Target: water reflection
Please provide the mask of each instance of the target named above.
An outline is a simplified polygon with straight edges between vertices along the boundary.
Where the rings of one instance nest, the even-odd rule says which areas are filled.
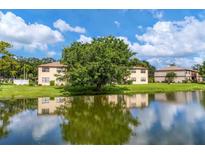
[[[150,104],[149,108],[142,110],[136,110],[132,111],[133,115],[134,116],[138,117],[141,124],[133,129],[134,136],[132,136],[128,144],[205,144],[205,112],[203,107],[204,97],[204,92],[199,91],[197,92],[178,92],[170,95],[168,94],[155,94],[155,100]]]
[[[67,120],[61,125],[64,140],[68,141],[72,144],[122,144],[127,142],[132,132],[131,127],[136,126],[138,122],[136,118],[132,117],[130,113],[126,108],[123,101],[115,103],[109,103],[107,100],[107,96],[95,96],[95,97],[75,98],[70,102],[58,109],[57,112]],[[89,100],[86,98],[91,98]]]
[[[28,99],[6,100],[0,101],[0,144],[205,144],[205,92],[201,91],[196,91],[194,92],[158,93],[158,94],[114,95],[90,96],[62,97],[54,97],[56,98],[43,97],[35,99]]]
[[[38,114],[41,115],[51,114],[55,114],[56,109],[65,104],[70,107],[71,107],[72,103],[72,101],[77,99],[78,101],[88,103],[94,103],[98,97],[110,104],[116,104],[120,102],[123,102],[126,108],[133,108],[137,107],[138,108],[142,108],[148,106],[148,94],[136,94],[134,95],[113,95],[95,96],[82,96],[81,95],[80,100],[78,100],[78,97],[54,97],[56,98],[42,97],[38,98]],[[102,101],[101,99],[100,102]]]
[[[203,92],[197,91],[199,92],[184,92],[168,93],[156,93],[155,96],[155,100],[163,103],[169,103],[178,104],[189,103],[196,102],[200,102],[200,100],[203,96]]]
[[[69,98],[63,97],[57,97],[53,98],[45,97],[41,97],[39,98],[38,99],[38,114],[41,115],[50,114],[54,114],[56,110],[56,109],[62,105],[64,105],[67,100],[68,102],[70,98],[68,97]]]

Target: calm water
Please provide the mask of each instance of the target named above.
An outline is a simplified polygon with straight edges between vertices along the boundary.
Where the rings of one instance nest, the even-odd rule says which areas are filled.
[[[199,91],[195,92],[187,92],[165,93],[155,94],[117,95],[89,96],[65,97],[58,97],[52,98],[44,97],[33,99],[4,100],[0,101],[0,144],[205,144],[205,92]]]

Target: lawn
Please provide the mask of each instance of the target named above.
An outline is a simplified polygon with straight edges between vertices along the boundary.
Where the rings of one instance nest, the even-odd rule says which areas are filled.
[[[68,91],[65,92],[63,88],[58,87],[44,86],[25,86],[7,85],[3,85],[0,89],[0,99],[15,98],[23,98],[46,97],[66,96],[79,95],[84,95],[105,94],[123,94],[144,93],[148,93],[167,92],[184,91],[205,90],[205,84],[190,83],[178,84],[154,83],[149,83],[151,84],[143,85],[124,85],[108,86],[104,88],[101,92],[97,92],[94,90],[90,88],[68,88]]]
[[[47,86],[26,86],[8,85],[2,85],[0,88],[0,97],[1,99],[14,98],[31,98],[45,96],[53,97],[62,95],[62,92],[63,88]]]

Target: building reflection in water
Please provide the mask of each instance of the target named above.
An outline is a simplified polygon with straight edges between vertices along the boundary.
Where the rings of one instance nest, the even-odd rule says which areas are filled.
[[[57,97],[53,98],[47,97],[42,97],[38,98],[38,113],[39,115],[54,114],[57,108],[60,107],[60,106],[66,104],[64,103],[68,101],[72,98],[70,97]]]
[[[138,108],[147,107],[149,103],[148,100],[148,94],[137,94],[133,95],[109,95],[108,98],[108,102],[112,103],[111,102],[117,103],[121,101],[124,101],[126,105],[127,108],[136,108],[134,107]]]
[[[126,105],[126,108],[138,108],[147,107],[149,103],[148,102],[148,94],[136,94],[134,95],[109,95],[105,96],[106,99],[108,103],[115,103],[115,104],[123,101]],[[71,105],[73,104],[68,102],[72,102],[73,98],[74,97],[57,97],[53,98],[47,97],[41,97],[39,98],[38,99],[38,115],[44,115],[51,114],[55,114],[56,109],[61,106],[66,104],[67,105]],[[95,101],[95,97],[102,97],[100,96],[80,96],[83,97],[84,101],[89,103]]]
[[[197,91],[198,92],[195,91],[191,92],[183,92],[167,93],[157,93],[154,95],[155,99],[155,101],[158,101],[162,103],[166,103],[179,104],[189,103],[196,102],[200,102],[201,99],[203,95],[203,92]]]

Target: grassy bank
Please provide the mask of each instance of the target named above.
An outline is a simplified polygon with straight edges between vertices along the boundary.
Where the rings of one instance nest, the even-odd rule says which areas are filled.
[[[8,85],[4,85],[1,87],[0,94],[0,99],[15,98],[23,98],[21,97],[28,98],[41,97],[45,96],[50,97],[62,96],[83,95],[105,94],[123,94],[144,93],[148,93],[167,92],[184,91],[205,90],[205,84],[190,83],[184,84],[175,84],[155,83],[149,83],[151,84],[143,85],[126,85],[108,86],[104,88],[100,93],[96,91],[91,88],[70,88],[66,91],[65,92],[63,88],[46,86],[34,86],[36,87],[28,86],[22,86]]]
[[[0,99],[15,98],[32,98],[36,97],[47,96],[52,97],[59,96],[63,95],[63,88],[47,86],[26,86],[8,85],[2,85],[0,88]]]
[[[82,89],[82,88],[69,89],[67,94],[70,95],[86,95],[105,94],[125,94],[144,93],[154,93],[167,92],[186,91],[205,90],[205,84],[191,83],[179,83],[175,84],[159,83],[148,83],[150,84],[138,85],[124,85],[108,86],[104,88],[101,92],[98,92],[90,88],[86,88]]]

